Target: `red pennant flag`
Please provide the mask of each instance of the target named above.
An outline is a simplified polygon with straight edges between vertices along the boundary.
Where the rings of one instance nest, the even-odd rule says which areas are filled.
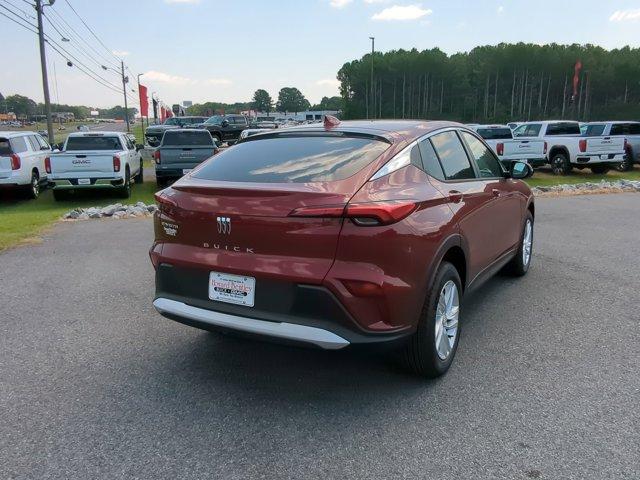
[[[139,93],[140,109],[140,113],[141,117],[148,117],[149,115],[148,109],[149,107],[147,92],[147,87],[143,85],[139,85]]]
[[[578,88],[580,77],[580,72],[582,68],[582,65],[581,60],[578,60],[575,65],[574,69],[573,86],[573,92],[572,99],[575,99],[578,93]]]

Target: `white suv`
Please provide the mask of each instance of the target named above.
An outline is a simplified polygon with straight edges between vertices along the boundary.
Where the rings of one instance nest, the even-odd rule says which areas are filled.
[[[36,132],[30,132],[0,131],[0,187],[10,187],[23,189],[30,198],[38,198],[40,191],[40,186],[47,183],[47,174],[45,168],[45,160],[51,153],[51,148],[45,139]]]

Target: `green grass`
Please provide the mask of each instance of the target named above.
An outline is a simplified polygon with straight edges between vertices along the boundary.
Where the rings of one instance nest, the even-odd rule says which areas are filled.
[[[570,175],[562,176],[553,175],[548,169],[540,169],[536,170],[533,176],[525,181],[532,187],[545,186],[551,186],[563,184],[573,184],[591,182],[600,182],[601,180],[614,181],[623,179],[630,180],[640,180],[640,170],[637,166],[634,170],[626,172],[611,171],[606,174],[598,175],[592,174],[589,169],[579,170],[574,170]]]
[[[51,189],[44,190],[37,200],[23,200],[10,197],[10,192],[5,192],[4,198],[0,196],[0,251],[9,247],[36,239],[44,231],[58,220],[65,213],[72,209],[80,207],[103,206],[116,203],[131,204],[141,201],[147,204],[154,203],[154,193],[158,190],[154,181],[148,180],[143,185],[132,184],[132,193],[129,199],[118,198],[114,192],[106,191],[80,191],[71,199],[59,202],[54,201]]]

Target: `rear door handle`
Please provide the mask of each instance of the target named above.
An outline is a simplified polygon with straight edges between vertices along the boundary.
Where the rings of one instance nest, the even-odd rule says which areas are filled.
[[[450,192],[449,190],[449,200],[453,203],[459,203],[462,201],[463,197],[463,193],[459,191],[455,190],[451,190]]]

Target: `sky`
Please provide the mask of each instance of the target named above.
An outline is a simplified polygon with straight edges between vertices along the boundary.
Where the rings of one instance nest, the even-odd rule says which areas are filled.
[[[280,88],[290,86],[298,87],[312,104],[326,96],[339,95],[336,73],[344,63],[360,57],[371,49],[370,36],[374,36],[376,50],[439,48],[449,54],[469,50],[477,46],[503,42],[560,43],[592,43],[609,49],[625,46],[640,47],[640,1],[588,0],[538,0],[534,2],[515,0],[196,0],[57,0],[53,6],[45,8],[45,32],[70,53],[61,55],[47,47],[52,102],[104,107],[122,104],[122,94],[91,79],[74,66],[66,66],[69,54],[113,85],[122,85],[115,69],[102,70],[102,63],[114,68],[122,58],[135,87],[136,74],[143,74],[140,81],[168,105],[185,101],[249,101],[257,88],[264,88],[275,99]],[[43,97],[37,36],[0,15],[0,52],[3,66],[0,70],[0,93],[6,95],[18,93],[42,102]],[[0,13],[16,12],[24,21],[35,23],[34,12],[27,4],[33,0],[0,0]],[[67,31],[71,41],[62,43],[61,38]],[[95,37],[84,27],[79,17],[93,30]]]

